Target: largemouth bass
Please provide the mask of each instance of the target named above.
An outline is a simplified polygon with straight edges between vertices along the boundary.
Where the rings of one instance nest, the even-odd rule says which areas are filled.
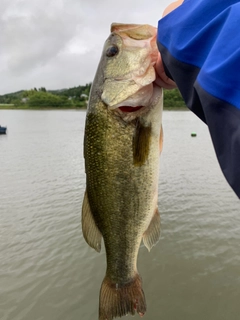
[[[141,317],[146,311],[146,305],[141,278],[137,270],[137,257],[142,238],[149,251],[160,238],[160,218],[157,205],[158,189],[159,154],[162,147],[162,89],[154,85],[155,75],[154,66],[157,60],[158,50],[156,44],[156,28],[148,25],[115,24],[111,25],[111,33],[104,46],[102,55],[91,90],[87,112],[85,128],[84,149],[86,180],[86,189],[82,209],[82,228],[84,237],[87,243],[98,252],[101,250],[101,238],[105,243],[107,266],[106,275],[101,286],[99,302],[99,320],[108,320],[137,312]]]

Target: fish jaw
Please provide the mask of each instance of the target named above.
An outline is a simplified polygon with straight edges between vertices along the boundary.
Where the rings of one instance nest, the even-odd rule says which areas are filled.
[[[134,95],[127,100],[120,103],[117,106],[114,110],[123,120],[128,122],[133,120],[141,116],[142,117],[146,117],[149,112],[153,109],[156,108],[157,105],[162,105],[163,102],[163,92],[162,88],[158,87],[157,85],[153,84],[150,89],[151,95],[149,99],[149,100],[144,103],[144,99],[141,99],[141,94],[137,93],[138,94]],[[161,111],[159,112],[157,116],[158,118],[160,115]],[[160,110],[162,110],[162,106],[160,108]],[[151,120],[151,115],[150,118]]]

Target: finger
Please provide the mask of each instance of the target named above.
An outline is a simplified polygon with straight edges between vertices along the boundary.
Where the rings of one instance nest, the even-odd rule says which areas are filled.
[[[177,86],[175,82],[168,78],[168,80],[163,80],[161,77],[157,76],[155,80],[155,82],[157,85],[166,89],[172,89],[177,88]]]
[[[156,78],[155,83],[158,85],[163,87],[167,89],[172,89],[177,87],[175,82],[166,75],[163,65],[162,60],[160,53],[159,54],[156,64]]]

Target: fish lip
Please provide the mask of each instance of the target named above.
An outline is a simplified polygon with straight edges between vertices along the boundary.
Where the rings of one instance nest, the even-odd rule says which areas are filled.
[[[136,115],[148,113],[156,104],[160,98],[162,94],[162,88],[153,82],[152,84],[153,86],[153,92],[151,97],[146,105],[141,105],[139,104],[131,106],[124,105],[124,104],[120,106],[115,109],[111,109],[116,111],[122,115],[127,115],[127,114],[131,115],[132,114],[133,116]]]

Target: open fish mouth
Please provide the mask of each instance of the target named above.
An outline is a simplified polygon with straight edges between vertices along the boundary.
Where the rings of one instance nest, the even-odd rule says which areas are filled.
[[[120,103],[116,106],[108,108],[111,110],[116,110],[123,118],[128,117],[132,118],[146,113],[150,111],[159,100],[161,98],[162,92],[161,88],[159,87],[154,83],[152,83],[150,92],[145,97],[145,99],[144,103],[142,103],[144,99],[141,99],[138,94],[136,99],[135,99],[134,95],[128,98],[127,100]]]
[[[118,108],[121,112],[126,113],[130,113],[135,112],[143,108],[145,106],[138,106],[134,107],[130,106],[123,106]]]

